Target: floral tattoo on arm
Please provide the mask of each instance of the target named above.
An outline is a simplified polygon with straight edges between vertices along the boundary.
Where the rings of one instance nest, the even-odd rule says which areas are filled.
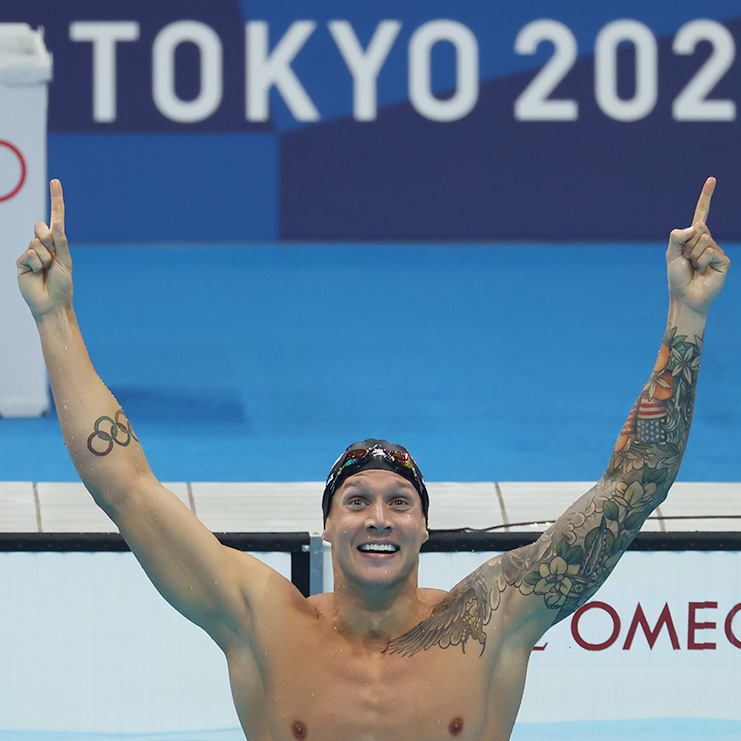
[[[702,337],[679,335],[675,327],[668,326],[651,378],[636,401],[619,435],[605,474],[597,485],[573,506],[533,545],[525,549],[525,559],[518,564],[514,553],[504,556],[510,566],[508,583],[524,594],[540,595],[547,607],[556,612],[554,623],[561,620],[583,605],[600,587],[630,544],[646,519],[665,497],[678,472],[689,434],[702,349]]]
[[[702,338],[679,335],[674,327],[668,327],[652,374],[633,407],[619,435],[604,477],[532,545],[511,551],[481,567],[457,585],[433,610],[429,617],[403,635],[391,641],[386,652],[410,656],[434,646],[445,648],[460,646],[464,653],[469,640],[477,641],[483,654],[486,644],[486,626],[499,606],[502,593],[508,588],[542,599],[546,607],[554,611],[554,623],[565,618],[588,600],[604,582],[651,512],[661,503],[677,474],[689,434],[702,349]]]

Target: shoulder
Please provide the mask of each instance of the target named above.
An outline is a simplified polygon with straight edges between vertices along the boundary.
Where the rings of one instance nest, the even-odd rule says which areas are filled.
[[[316,610],[312,608],[308,600],[290,580],[258,559],[244,552],[229,549],[233,568],[240,584],[243,597],[247,603],[252,624],[249,629],[257,629],[260,624],[265,625],[275,620],[278,615],[282,618],[316,615]]]
[[[417,593],[419,602],[426,607],[432,608],[442,601],[448,594],[445,590],[429,588],[418,588]]]
[[[501,573],[500,561],[492,560],[467,576],[447,593],[441,590],[418,590],[420,603],[426,607],[424,619],[408,632],[389,643],[389,654],[412,655],[436,646],[444,649],[458,645],[464,654],[468,643],[479,646],[480,656],[484,653],[487,637],[487,627],[497,613],[498,638],[501,638],[507,626],[507,619],[501,617],[503,587],[497,575]]]
[[[317,618],[323,617],[332,613],[334,608],[334,593],[323,593],[310,596],[304,599],[304,606],[308,613]]]

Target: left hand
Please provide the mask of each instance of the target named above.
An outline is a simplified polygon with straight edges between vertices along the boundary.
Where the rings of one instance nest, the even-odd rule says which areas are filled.
[[[706,180],[697,203],[692,225],[686,229],[676,229],[671,232],[667,254],[670,299],[680,302],[701,315],[707,315],[709,307],[722,288],[731,261],[713,239],[706,224],[716,180],[711,177]]]

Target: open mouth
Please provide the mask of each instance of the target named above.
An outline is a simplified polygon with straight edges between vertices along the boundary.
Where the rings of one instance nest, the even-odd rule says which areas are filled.
[[[364,543],[358,546],[358,550],[362,553],[366,555],[378,557],[379,556],[391,556],[400,550],[398,545],[386,542],[381,543]]]

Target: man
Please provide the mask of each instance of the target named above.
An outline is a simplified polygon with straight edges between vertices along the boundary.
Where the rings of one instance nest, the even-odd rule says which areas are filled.
[[[36,320],[67,448],[87,489],[114,522],[159,591],[177,610],[207,631],[226,654],[236,710],[249,741],[312,739],[324,741],[434,741],[438,739],[502,740],[509,738],[520,703],[530,651],[546,630],[586,602],[598,590],[649,514],[662,502],[677,474],[689,431],[708,307],[722,287],[730,262],[705,225],[715,181],[710,177],[702,190],[690,228],[672,231],[667,252],[670,298],[668,324],[654,369],[621,432],[603,478],[534,543],[488,561],[449,592],[417,588],[418,554],[427,536],[427,494],[420,471],[405,449],[378,439],[352,445],[331,469],[324,494],[325,537],[332,545],[335,592],[305,599],[290,582],[251,556],[222,546],[185,506],[155,480],[129,422],[91,366],[72,308],[71,260],[64,228],[64,205],[60,181],[51,181],[51,227],[38,222],[33,240],[18,261],[19,286]]]

